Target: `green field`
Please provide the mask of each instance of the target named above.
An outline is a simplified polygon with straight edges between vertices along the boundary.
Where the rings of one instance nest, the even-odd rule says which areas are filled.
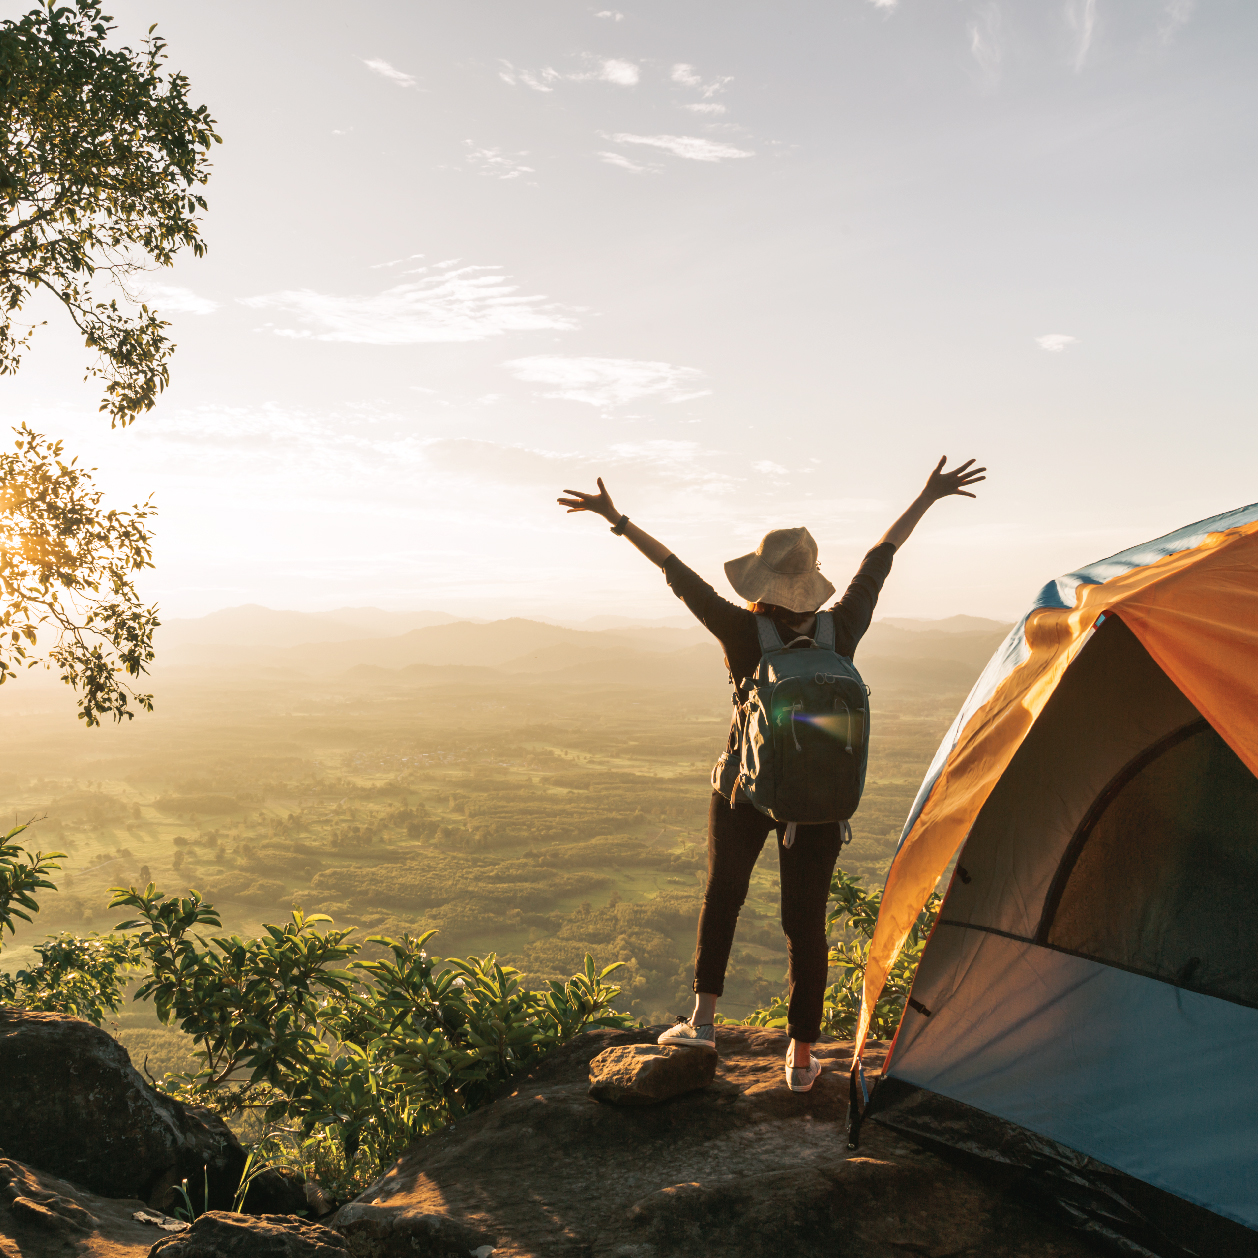
[[[367,935],[440,930],[429,950],[444,955],[497,953],[535,984],[572,974],[590,952],[600,964],[623,960],[621,1007],[653,1023],[688,1008],[695,926],[705,873],[708,772],[726,734],[729,690],[707,674],[691,684],[651,690],[621,682],[560,682],[520,676],[465,679],[454,682],[396,672],[368,683],[352,674],[327,682],[260,675],[209,684],[205,669],[159,678],[158,710],[122,727],[86,730],[76,725],[64,691],[7,688],[0,798],[14,823],[41,816],[22,841],[68,853],[56,893],[4,951],[5,969],[20,968],[45,932],[110,930],[121,916],[106,909],[109,887],[153,881],[170,893],[194,887],[221,910],[225,930],[250,934],[299,905]],[[883,666],[871,702],[873,736],[867,790],[841,863],[873,885],[879,883],[926,765],[963,696],[952,670],[940,681],[908,666],[903,683]],[[723,1012],[734,1017],[766,1002],[784,986],[785,945],[777,920],[777,858],[770,842],[757,868],[732,957]],[[148,1006],[131,1004],[121,1018],[123,1038],[165,1069],[168,1046]]]

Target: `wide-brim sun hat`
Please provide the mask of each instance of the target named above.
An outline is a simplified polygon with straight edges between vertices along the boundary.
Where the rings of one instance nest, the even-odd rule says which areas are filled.
[[[731,586],[744,600],[775,605],[799,613],[813,613],[836,591],[832,583],[818,569],[818,546],[806,527],[775,529],[766,534],[755,551],[725,563],[724,568]]]

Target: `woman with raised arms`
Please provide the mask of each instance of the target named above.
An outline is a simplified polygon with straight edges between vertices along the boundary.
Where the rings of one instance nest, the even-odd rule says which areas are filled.
[[[754,866],[770,831],[778,833],[782,927],[789,943],[787,1084],[793,1091],[808,1091],[822,1068],[810,1049],[819,1036],[828,965],[825,913],[831,879],[848,826],[846,820],[796,825],[774,820],[750,801],[742,778],[716,772],[709,813],[707,882],[698,926],[691,1015],[660,1036],[659,1043],[716,1051],[714,1021],[738,918]],[[836,589],[819,571],[817,545],[806,527],[776,529],[766,534],[756,551],[725,563],[727,579],[746,606],[729,603],[662,544],[619,512],[600,477],[597,494],[569,490],[557,501],[569,511],[598,514],[662,571],[671,589],[722,645],[739,702],[747,699],[747,682],[760,668],[765,634],[786,648],[817,633],[819,610]],[[947,496],[975,497],[969,488],[986,478],[971,459],[949,473],[942,457],[919,495],[866,556],[843,596],[827,609],[833,623],[833,652],[849,662],[867,627],[895,554],[933,503]],[[737,716],[730,746],[737,737]]]

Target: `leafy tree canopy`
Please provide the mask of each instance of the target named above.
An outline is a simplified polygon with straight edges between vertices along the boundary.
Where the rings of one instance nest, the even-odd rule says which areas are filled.
[[[30,653],[42,629],[54,630],[57,639],[46,657],[60,668],[62,680],[77,689],[80,718],[95,726],[106,712],[117,720],[134,716],[129,699],[151,711],[152,695],[133,691],[125,679],[138,677],[153,658],[152,635],[159,623],[155,607],[143,605],[132,584],[132,574],[151,565],[151,539],[145,523],[154,510],[147,503],[124,512],[105,508],[90,471],[63,457],[62,443],[50,441],[22,426],[13,451],[0,453],[0,684],[15,675],[15,666],[40,662]]]
[[[167,382],[173,345],[158,314],[128,295],[127,280],[146,264],[169,265],[181,246],[203,255],[197,216],[207,205],[196,189],[208,181],[210,145],[220,141],[205,107],[190,105],[186,75],[165,72],[165,43],[151,28],[141,50],[107,47],[111,20],[94,0],[78,0],[59,8],[49,1],[18,19],[0,22],[0,305],[0,375],[16,371],[34,327],[14,327],[13,317],[40,288],[56,296],[99,359],[88,371],[106,381],[101,409],[123,426],[151,407]],[[113,292],[97,292],[92,282],[103,274]]]
[[[31,913],[38,912],[39,907],[34,893],[44,890],[56,890],[56,885],[46,876],[52,871],[60,869],[60,864],[54,863],[65,855],[60,852],[36,853],[32,859],[29,853],[11,841],[26,829],[26,825],[19,825],[0,838],[0,948],[4,947],[4,930],[15,933],[14,917],[29,922]],[[0,995],[4,995],[4,988],[0,985]]]

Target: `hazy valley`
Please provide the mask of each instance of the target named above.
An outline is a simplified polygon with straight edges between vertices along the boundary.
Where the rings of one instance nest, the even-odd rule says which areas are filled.
[[[121,918],[106,909],[108,887],[153,881],[169,892],[195,887],[222,910],[224,930],[251,933],[298,905],[371,935],[440,930],[430,949],[441,955],[498,953],[536,983],[574,973],[588,951],[601,963],[623,960],[621,1008],[652,1022],[687,1005],[694,931],[704,877],[708,774],[728,726],[729,688],[718,645],[703,629],[677,622],[580,628],[516,619],[477,624],[434,613],[395,614],[362,609],[320,616],[242,607],[163,627],[153,684],[157,710],[120,727],[86,730],[74,722],[71,695],[46,675],[29,675],[5,687],[0,749],[0,800],[14,822],[43,817],[22,839],[31,847],[67,851],[59,887],[5,955],[10,971],[30,960],[30,944],[55,931],[108,931]],[[954,622],[877,622],[856,658],[872,692],[872,745],[868,786],[842,864],[874,885],[881,878],[926,765],[969,686],[1003,635],[1003,625],[958,617]],[[732,1017],[766,1002],[782,988],[786,951],[777,919],[776,855],[767,844],[739,929],[723,1010]],[[178,1064],[178,1034],[159,1029],[148,1005],[129,1005],[121,1020],[122,1037],[155,1074]]]

